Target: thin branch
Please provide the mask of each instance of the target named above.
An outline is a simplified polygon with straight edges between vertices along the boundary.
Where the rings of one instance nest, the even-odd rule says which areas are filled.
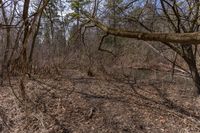
[[[106,33],[107,34],[103,35],[100,41],[99,45],[98,50],[112,54],[115,58],[117,56],[112,52],[108,50],[102,48],[102,46],[104,39],[110,34]]]

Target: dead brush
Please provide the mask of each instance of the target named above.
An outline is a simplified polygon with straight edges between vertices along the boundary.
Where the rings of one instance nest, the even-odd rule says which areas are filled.
[[[42,66],[35,66],[31,68],[33,69],[29,72],[33,74],[42,76],[43,75],[47,76],[56,75],[60,75],[60,69],[59,65],[53,64],[46,64]]]
[[[8,117],[5,110],[1,105],[0,107],[0,121],[1,119],[0,124],[0,131],[1,133],[4,129],[5,126],[10,132],[11,130],[8,124]],[[1,122],[2,122],[2,123],[1,124]]]
[[[20,100],[19,103],[20,103],[22,112],[25,112],[24,117],[25,118],[24,129],[26,129],[32,127],[32,128],[35,127],[45,129],[44,119],[44,115],[46,108],[45,103],[42,101],[41,97],[37,96],[35,97],[33,94],[29,95],[29,93],[28,88],[25,83],[25,78],[23,78],[20,80],[19,89],[20,89],[18,93],[19,93],[18,101],[19,100]]]

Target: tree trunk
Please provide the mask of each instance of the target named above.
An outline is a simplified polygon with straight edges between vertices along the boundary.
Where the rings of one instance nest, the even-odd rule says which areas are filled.
[[[196,59],[194,54],[193,51],[192,46],[186,46],[184,47],[183,48],[184,53],[183,57],[186,62],[188,66],[189,67],[193,82],[194,82],[196,89],[197,87],[197,92],[200,96],[200,77],[196,63]]]
[[[0,75],[0,85],[3,85],[3,81],[5,76],[5,74],[8,69],[7,66],[8,68],[8,57],[10,46],[10,39],[11,35],[10,32],[10,28],[7,28],[6,31],[6,45],[4,53],[2,65],[2,69]],[[1,8],[4,21],[4,22],[6,25],[10,25],[12,22],[13,21],[9,22],[8,16],[7,18],[6,12],[3,5],[0,5],[3,7]],[[1,1],[0,1],[1,4],[3,2]]]
[[[189,67],[191,73],[192,79],[194,83],[196,88],[197,88],[197,93],[200,94],[200,76],[198,72],[198,70],[196,64],[196,63],[189,61],[191,62],[186,61]]]
[[[28,59],[29,64],[33,63],[32,62],[33,54],[34,51],[36,38],[38,34],[41,20],[42,14],[42,12],[39,17],[39,19],[36,27],[36,31],[34,33],[32,42],[31,47],[30,53]]]
[[[195,87],[197,88],[197,92],[200,96],[200,77],[198,71],[196,67],[196,65],[194,66],[190,66],[190,70],[192,75],[193,82],[195,83]]]
[[[6,39],[7,37],[6,42],[6,46],[3,59],[2,65],[2,69],[0,74],[1,80],[0,81],[0,85],[3,85],[4,77],[5,77],[5,73],[8,72],[8,57],[10,45],[10,29],[7,29],[7,34],[6,32],[7,36]]]

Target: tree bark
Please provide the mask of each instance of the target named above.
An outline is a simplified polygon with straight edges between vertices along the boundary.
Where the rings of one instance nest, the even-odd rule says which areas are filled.
[[[183,46],[183,58],[186,62],[190,70],[191,76],[196,88],[197,88],[197,92],[200,96],[200,77],[196,63],[196,59],[195,56],[193,52],[192,45],[190,46]]]
[[[200,96],[200,76],[198,72],[198,70],[195,63],[191,62],[189,63],[188,64],[189,68],[191,73],[192,79],[194,83],[196,88],[197,88],[197,92]]]

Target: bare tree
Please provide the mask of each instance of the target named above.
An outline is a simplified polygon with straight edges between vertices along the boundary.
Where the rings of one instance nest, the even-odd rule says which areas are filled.
[[[199,28],[198,20],[199,12],[199,1],[184,1],[186,2],[176,0],[172,1],[170,1],[160,0],[161,7],[162,11],[162,16],[168,23],[173,30],[173,31],[169,33],[149,31],[143,32],[145,31],[137,31],[127,30],[116,28],[112,28],[100,21],[98,18],[91,15],[87,12],[82,10],[82,14],[88,18],[94,25],[102,30],[108,34],[121,37],[130,38],[134,38],[139,40],[150,41],[156,41],[161,42],[170,48],[183,58],[187,64],[189,68],[191,75],[192,78],[198,90],[198,94],[200,94],[200,77],[198,71],[196,57],[197,46],[200,42],[200,33],[198,32]],[[140,23],[142,26],[146,28],[145,24],[144,23]],[[149,2],[158,2],[156,1],[146,1]],[[185,8],[189,9],[191,10],[185,10],[187,9]]]

